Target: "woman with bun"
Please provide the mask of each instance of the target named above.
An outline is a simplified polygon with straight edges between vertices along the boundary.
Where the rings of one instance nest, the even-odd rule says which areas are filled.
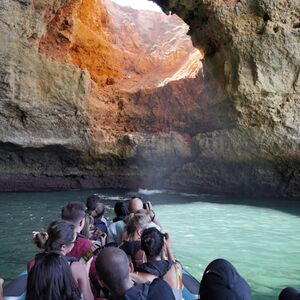
[[[66,254],[72,250],[76,237],[76,235],[73,224],[63,220],[52,221],[46,232],[34,232],[33,240],[36,245],[44,251],[36,255],[33,266],[31,266],[28,276],[26,300],[58,300],[62,299],[69,300],[90,300],[94,299],[88,279],[88,270],[81,262],[67,258]]]

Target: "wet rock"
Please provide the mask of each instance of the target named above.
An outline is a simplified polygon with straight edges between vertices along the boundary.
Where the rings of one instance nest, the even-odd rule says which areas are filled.
[[[177,13],[190,27],[190,32],[194,45],[205,50],[206,55],[204,65],[204,77],[215,79],[209,83],[215,86],[215,97],[221,97],[228,103],[233,124],[232,128],[197,135],[194,140],[197,160],[178,171],[178,177],[185,177],[190,185],[204,189],[209,186],[208,190],[212,192],[217,190],[231,192],[237,191],[255,195],[259,194],[276,196],[299,197],[299,188],[295,182],[299,180],[299,150],[300,114],[299,105],[300,95],[298,87],[300,60],[300,33],[297,26],[300,15],[300,9],[298,1],[209,1],[171,1],[155,0],[167,12]],[[171,181],[175,182],[177,177],[175,173]]]

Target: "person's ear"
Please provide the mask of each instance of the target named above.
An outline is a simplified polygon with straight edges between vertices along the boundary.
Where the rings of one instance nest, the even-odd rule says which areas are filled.
[[[143,231],[140,227],[140,229],[137,229],[137,233],[140,238],[141,236]]]
[[[60,249],[62,253],[67,254],[69,249],[68,248],[64,243],[63,245],[61,245]]]
[[[100,279],[97,277],[97,280],[101,288],[107,288],[107,287],[104,282],[104,281]]]
[[[132,261],[129,261],[129,269],[130,273],[133,273],[134,271],[134,267]]]
[[[85,218],[84,218],[80,221],[79,225],[80,227],[84,227],[85,222]]]

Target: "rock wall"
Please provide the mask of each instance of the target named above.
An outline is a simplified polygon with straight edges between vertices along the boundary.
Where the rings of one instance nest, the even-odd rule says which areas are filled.
[[[15,180],[17,176],[27,176],[56,173],[63,175],[62,168],[54,168],[61,162],[56,158],[65,155],[56,150],[62,148],[62,152],[69,151],[68,156],[72,157],[72,153],[83,153],[89,149],[92,142],[89,135],[88,122],[86,114],[86,96],[89,89],[89,74],[83,70],[70,65],[65,65],[46,59],[37,52],[37,42],[45,30],[43,19],[60,6],[60,2],[48,3],[51,7],[48,11],[48,5],[42,8],[38,3],[33,4],[25,1],[2,1],[0,9],[0,45],[0,104],[1,108],[0,117],[0,169],[4,179],[1,183],[6,190],[6,184],[11,185],[10,189],[18,188],[17,180],[9,184],[5,178],[11,176]],[[41,8],[43,13],[38,12]],[[66,173],[70,172],[65,169]]]
[[[300,60],[300,8],[296,1],[269,1],[265,0],[215,1],[155,0],[167,13],[172,10],[190,26],[189,32],[195,45],[205,54],[203,73],[199,61],[201,53],[193,49],[184,33],[186,29],[174,16],[163,18],[161,14],[136,12],[130,9],[122,10],[108,1],[96,0],[43,1],[21,0],[5,0],[0,3],[0,123],[0,190],[38,190],[104,187],[153,187],[176,188],[201,192],[258,196],[300,198],[299,128]],[[162,38],[163,45],[158,44],[156,34]]]
[[[272,196],[300,197],[299,175],[300,115],[299,73],[300,69],[300,10],[299,1],[270,1],[266,0],[222,1],[171,1],[155,0],[166,11],[178,14],[189,26],[194,45],[205,50],[204,75],[206,79],[213,78],[215,89],[220,92],[213,96],[226,99],[232,109],[230,115],[234,125],[233,128],[198,134],[194,140],[197,157],[196,161],[179,170],[171,181],[174,185],[178,177],[187,179],[183,184],[200,188],[208,191],[233,192],[254,195],[260,194]]]
[[[167,95],[176,96],[182,102],[178,93],[178,88],[184,86],[179,82],[163,88],[169,80],[196,76],[201,65],[200,60],[201,54],[193,48],[191,42],[185,35],[186,27],[178,18],[171,17],[173,25],[165,22],[164,46],[160,46],[149,40],[151,30],[137,29],[137,20],[144,16],[132,10],[126,12],[130,17],[130,34],[139,39],[135,49],[125,43],[128,32],[128,24],[116,19],[125,15],[110,3],[110,16],[102,0],[39,1],[7,1],[0,3],[0,106],[0,190],[44,190],[114,186],[119,187],[139,186],[141,178],[152,177],[154,170],[148,177],[140,169],[140,157],[147,156],[149,171],[152,157],[162,157],[161,149],[148,149],[153,142],[159,145],[169,144],[167,152],[175,156],[170,158],[173,162],[177,156],[171,143],[177,140],[179,156],[185,156],[187,151],[180,143],[186,144],[181,136],[169,133],[171,128],[190,127],[173,118],[160,135],[159,130],[164,126],[166,115],[159,108],[167,107],[162,98]],[[169,19],[163,14],[147,13],[148,25],[158,24],[157,20]],[[171,50],[169,42],[173,37],[174,28],[180,29],[176,37],[176,45]],[[148,111],[144,107],[146,100],[153,101],[159,106]],[[185,93],[194,108],[198,107],[197,100],[191,99],[191,94],[187,88]],[[145,86],[155,88],[146,92],[135,92]],[[178,115],[175,107],[171,110]],[[156,91],[156,86],[163,86]],[[165,53],[164,59],[159,58]]]

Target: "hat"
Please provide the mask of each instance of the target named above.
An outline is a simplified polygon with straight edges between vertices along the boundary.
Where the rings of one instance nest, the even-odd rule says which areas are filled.
[[[209,264],[205,270],[202,278],[199,291],[199,295],[202,300],[251,300],[251,291],[250,287],[246,281],[240,275],[235,268],[229,261],[222,259],[216,259]]]
[[[283,289],[280,294],[278,300],[300,300],[300,291],[290,287],[286,287],[288,288]]]

